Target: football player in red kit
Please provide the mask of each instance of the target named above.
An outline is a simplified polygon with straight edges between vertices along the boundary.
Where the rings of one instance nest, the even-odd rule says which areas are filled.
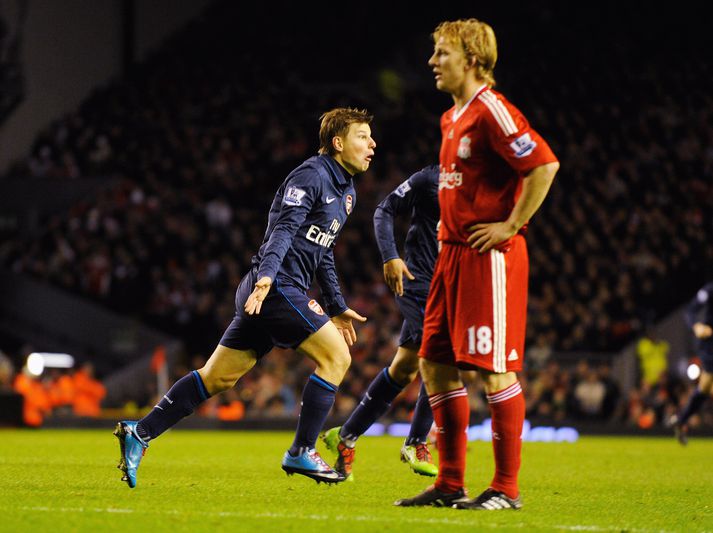
[[[522,505],[517,481],[521,451],[521,435],[526,406],[516,372],[522,370],[527,307],[528,255],[524,237],[529,219],[542,204],[560,164],[543,138],[533,129],[519,110],[493,89],[497,47],[492,27],[475,19],[442,22],[433,33],[435,49],[428,63],[434,72],[437,88],[451,95],[455,105],[441,117],[442,143],[440,153],[439,201],[441,216],[439,239],[443,245],[436,264],[426,308],[420,367],[438,430],[439,472],[435,484],[419,495],[395,502],[402,506],[435,505],[471,509],[519,509]],[[476,498],[466,499],[464,477],[469,407],[467,395],[458,370],[477,370],[483,381],[491,411],[495,474],[490,486]]]

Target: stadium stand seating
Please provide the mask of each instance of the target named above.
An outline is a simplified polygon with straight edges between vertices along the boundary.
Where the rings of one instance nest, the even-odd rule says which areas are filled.
[[[428,28],[399,29],[400,44],[386,57],[358,61],[350,79],[333,78],[287,45],[295,35],[280,27],[273,41],[256,40],[258,31],[231,31],[226,21],[239,15],[230,3],[221,3],[181,32],[127,78],[96,90],[76,111],[55,121],[37,137],[31,155],[15,164],[8,179],[47,177],[71,181],[102,174],[119,180],[119,185],[47,219],[41,234],[0,244],[0,265],[78,293],[183,338],[187,348],[187,367],[209,354],[232,315],[234,289],[262,239],[267,209],[278,184],[294,166],[316,151],[318,118],[322,111],[341,104],[365,106],[375,114],[374,135],[379,146],[372,169],[357,180],[358,204],[335,249],[336,261],[349,304],[371,320],[361,327],[350,371],[335,410],[347,414],[368,383],[394,353],[400,318],[382,278],[381,264],[371,229],[371,216],[378,201],[413,172],[437,159],[439,114],[449,103],[432,88],[425,64]],[[565,369],[547,358],[552,351],[612,352],[641,335],[645,326],[684,302],[713,270],[713,156],[713,73],[694,42],[653,49],[625,33],[625,17],[602,34],[586,46],[581,41],[582,22],[557,28],[547,24],[547,12],[538,14],[543,35],[535,57],[516,47],[514,27],[503,25],[498,87],[516,102],[561,158],[562,170],[548,198],[530,227],[531,282],[528,340],[537,361],[528,373],[528,412],[558,419],[573,417],[628,420],[637,424],[648,408],[660,422],[687,393],[683,383],[665,381],[622,399],[606,365]],[[246,377],[240,389],[248,413],[289,413],[309,367],[292,354],[267,358],[258,371]],[[394,417],[406,417],[416,397],[415,388],[396,403]],[[487,411],[476,393],[472,409]],[[325,64],[337,60],[326,50]],[[522,39],[537,37],[534,29]]]

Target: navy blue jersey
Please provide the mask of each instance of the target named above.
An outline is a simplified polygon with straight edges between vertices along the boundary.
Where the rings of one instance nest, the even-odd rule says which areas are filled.
[[[437,226],[440,216],[438,200],[438,191],[439,169],[438,165],[433,165],[416,172],[386,197],[378,206],[374,215],[374,227],[377,241],[384,263],[399,256],[394,237],[393,224],[395,215],[411,214],[411,224],[405,240],[405,261],[410,271],[416,279],[411,285],[429,287],[438,251],[437,246]]]
[[[698,291],[696,295],[686,308],[686,321],[690,327],[699,322],[713,327],[713,282],[710,282]],[[698,347],[702,356],[713,357],[713,337],[709,337],[705,339],[697,339]]]
[[[267,228],[262,245],[252,260],[253,266],[258,268],[257,280],[266,275],[283,286],[288,285],[307,291],[316,275],[324,300],[325,305],[330,316],[338,315],[347,309],[339,285],[334,263],[333,249],[336,238],[356,203],[356,195],[351,177],[331,156],[321,155],[310,158],[290,173],[278,189],[270,209]]]

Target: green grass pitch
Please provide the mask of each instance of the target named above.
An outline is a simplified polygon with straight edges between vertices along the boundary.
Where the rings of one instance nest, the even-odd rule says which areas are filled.
[[[419,493],[431,480],[414,475],[398,459],[401,440],[389,437],[366,437],[359,441],[354,483],[330,487],[299,476],[286,477],[280,468],[281,458],[292,437],[286,432],[172,431],[153,442],[139,470],[137,489],[132,490],[119,481],[118,445],[110,430],[53,430],[26,431],[0,430],[0,531],[184,531],[426,531],[487,530],[548,531],[713,531],[713,439],[694,439],[684,449],[671,438],[629,438],[582,437],[578,443],[525,443],[521,476],[524,509],[520,511],[475,512],[433,508],[407,509],[392,507],[394,499]],[[490,443],[469,443],[467,484],[472,495],[485,488],[492,475],[492,452]]]

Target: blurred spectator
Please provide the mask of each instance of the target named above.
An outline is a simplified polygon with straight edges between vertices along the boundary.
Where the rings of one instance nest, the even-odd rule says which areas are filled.
[[[48,396],[53,411],[67,414],[71,412],[71,408],[76,396],[76,390],[75,381],[72,376],[70,371],[61,371],[57,369],[53,369],[49,374],[45,375],[42,381]]]
[[[15,391],[22,395],[24,399],[23,418],[26,425],[32,427],[41,427],[45,417],[52,412],[52,404],[50,396],[41,382],[24,367],[21,373],[16,376],[13,387]]]
[[[534,343],[531,343],[526,349],[526,363],[528,367],[537,370],[543,369],[552,354],[552,347],[545,333],[540,333],[535,338]]]
[[[620,393],[620,389],[617,383],[611,376],[611,367],[607,364],[601,364],[598,368],[599,378],[604,385],[605,389],[605,394],[601,409],[602,417],[607,420],[614,418],[621,418],[621,414],[619,411]]]
[[[668,363],[668,355],[670,347],[669,343],[662,339],[658,339],[654,330],[649,327],[644,336],[638,342],[636,348],[636,352],[639,362],[639,366],[641,374],[641,378],[647,385],[652,386],[656,384],[663,372],[667,371]]]
[[[99,417],[101,401],[106,396],[106,390],[103,384],[94,377],[94,366],[89,362],[85,362],[74,374],[73,378],[75,389],[75,395],[73,401],[73,411],[76,416],[91,417]]]
[[[578,383],[574,390],[574,397],[577,403],[577,414],[584,418],[597,419],[602,417],[604,402],[606,395],[606,388],[604,384],[600,379],[596,371],[588,369],[583,380]]]
[[[6,354],[0,351],[0,394],[5,393],[13,392],[13,388],[14,368],[11,360]]]
[[[238,393],[235,389],[231,389],[222,394],[221,394],[218,400],[218,404],[215,411],[215,416],[222,421],[237,421],[243,418],[245,411],[245,407],[242,401],[240,401]]]
[[[568,417],[570,409],[570,381],[567,373],[562,371],[556,362],[550,361],[545,369],[531,376],[528,382],[528,386],[524,389],[526,393],[526,402],[527,416],[536,417],[557,421],[563,421]]]

